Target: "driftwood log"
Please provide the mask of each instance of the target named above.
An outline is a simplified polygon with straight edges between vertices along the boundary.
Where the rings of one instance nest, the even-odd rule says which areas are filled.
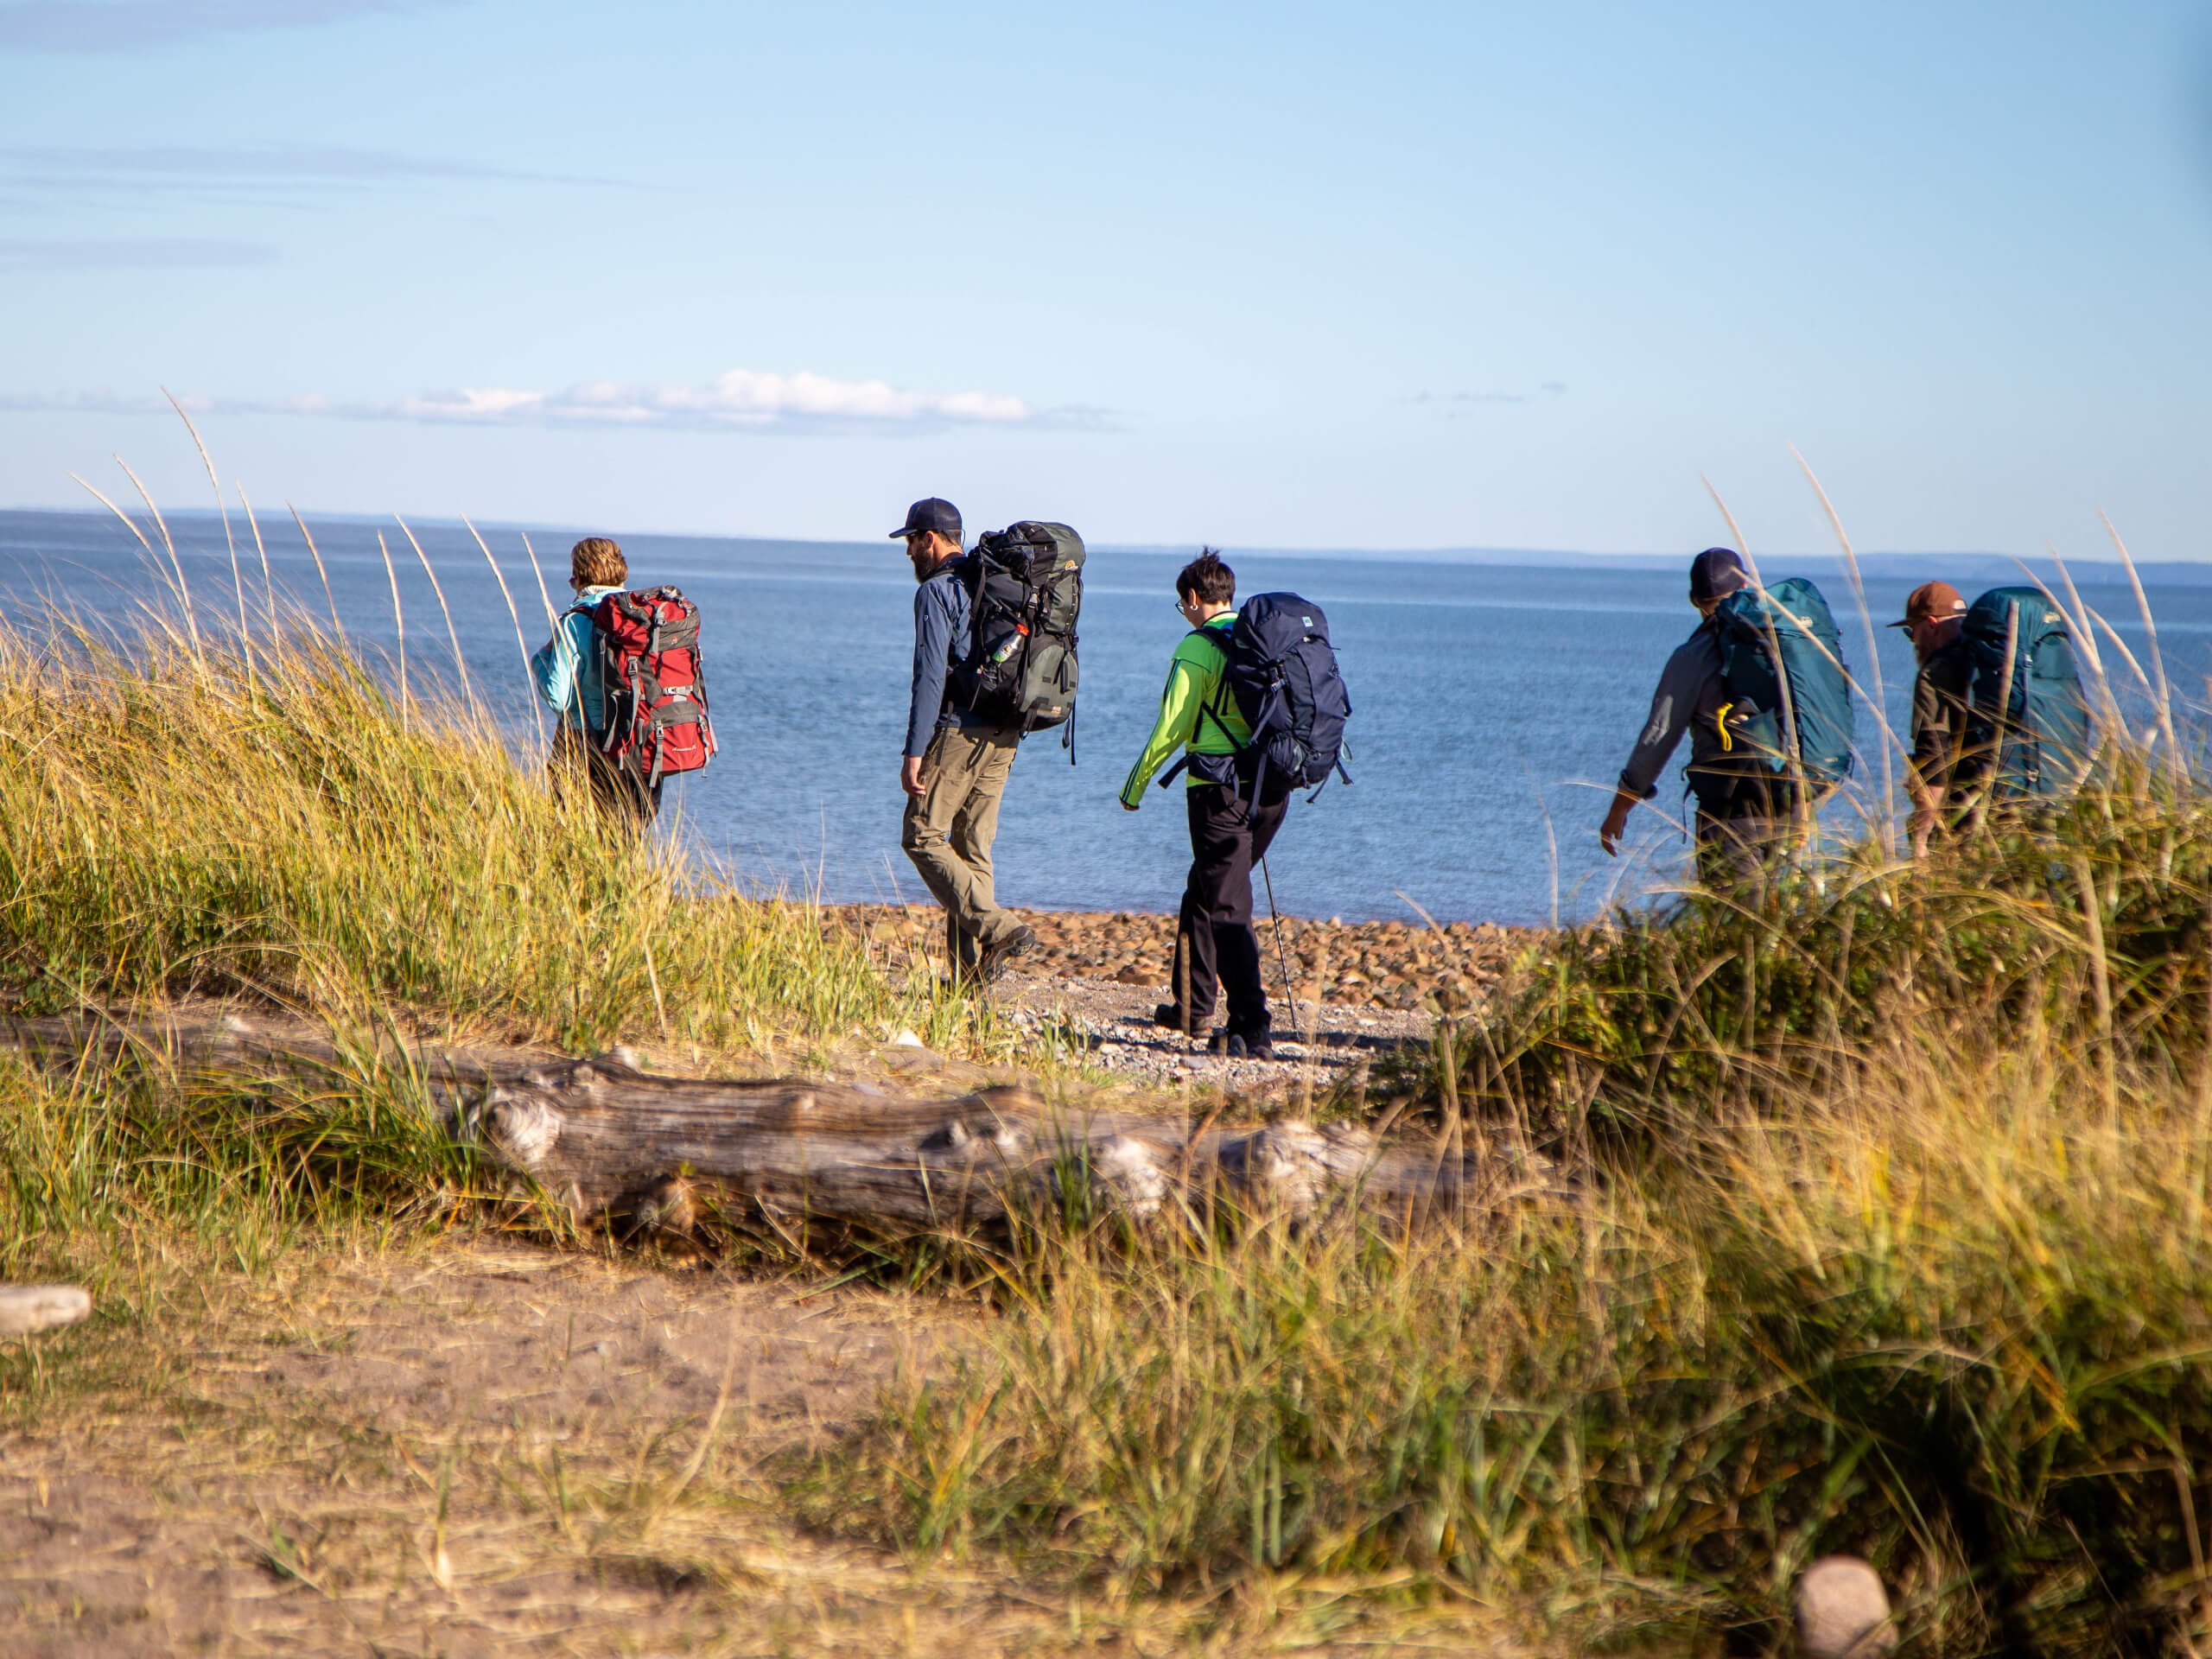
[[[1220,1126],[1214,1120],[1049,1102],[1027,1088],[1007,1084],[938,1098],[901,1097],[868,1086],[799,1080],[702,1080],[644,1073],[624,1050],[591,1059],[550,1061],[522,1052],[429,1048],[410,1058],[457,1139],[474,1147],[521,1191],[559,1205],[578,1223],[606,1222],[626,1232],[686,1236],[706,1210],[736,1208],[906,1231],[986,1226],[1041,1210],[1120,1215],[1139,1223],[1224,1195],[1249,1211],[1298,1217],[1350,1205],[1410,1219],[1441,1211],[1488,1210],[1560,1188],[1549,1164],[1535,1155],[1415,1137],[1381,1141],[1358,1123]],[[0,1030],[16,1046],[75,1053],[89,1044],[151,1052],[203,1071],[246,1072],[338,1065],[332,1046],[303,1028],[276,1032],[232,1016],[154,1021],[16,1020]]]

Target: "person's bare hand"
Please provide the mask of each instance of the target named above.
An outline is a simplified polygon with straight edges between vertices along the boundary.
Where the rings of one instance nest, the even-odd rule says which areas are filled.
[[[1618,844],[1625,830],[1629,809],[1627,803],[1617,797],[1598,831],[1603,849],[1610,856],[1618,856]]]
[[[926,787],[923,777],[923,765],[922,757],[906,757],[903,760],[900,775],[901,788],[910,796],[918,798],[926,795]]]
[[[1916,791],[1915,804],[1908,823],[1908,830],[1912,855],[1916,858],[1925,856],[1936,821],[1936,801],[1932,791]]]

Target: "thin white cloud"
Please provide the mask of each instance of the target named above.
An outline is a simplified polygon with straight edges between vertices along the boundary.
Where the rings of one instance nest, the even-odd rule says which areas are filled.
[[[1462,391],[1447,393],[1435,393],[1425,391],[1408,400],[1414,404],[1441,406],[1445,418],[1458,418],[1471,406],[1525,404],[1563,395],[1567,389],[1564,382],[1555,381],[1543,382],[1535,394],[1522,391]]]
[[[553,393],[501,388],[473,388],[404,399],[388,411],[397,418],[482,424],[594,424],[703,428],[767,426],[796,422],[842,423],[1026,423],[1036,418],[1031,405],[1015,396],[977,391],[937,393],[899,390],[880,380],[845,381],[807,372],[788,374],[739,369],[727,372],[703,387],[585,383]]]
[[[346,402],[315,395],[271,401],[182,396],[179,400],[195,413],[315,416],[488,427],[607,427],[711,431],[816,430],[917,431],[950,427],[1096,424],[1097,412],[1076,410],[1041,411],[1019,396],[986,391],[930,392],[898,389],[881,380],[843,380],[808,372],[786,374],[735,368],[700,386],[584,383],[555,391],[498,387],[468,387],[387,401]],[[16,411],[137,413],[164,410],[165,400],[97,393],[0,396],[0,410]]]

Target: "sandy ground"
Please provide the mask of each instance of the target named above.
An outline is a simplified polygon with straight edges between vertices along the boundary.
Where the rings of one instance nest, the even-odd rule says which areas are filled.
[[[341,1653],[891,1652],[969,1593],[960,1576],[914,1581],[894,1558],[801,1538],[759,1507],[758,1464],[832,1433],[865,1408],[899,1363],[928,1363],[972,1319],[950,1306],[861,1291],[749,1283],[710,1271],[671,1272],[495,1243],[321,1262],[283,1283],[232,1282],[174,1346],[128,1327],[41,1338],[49,1397],[0,1439],[0,1652],[10,1654]]]
[[[95,1324],[0,1349],[0,1652],[9,1656],[302,1655],[827,1655],[1502,1653],[1468,1646],[1467,1610],[1347,1606],[1342,1587],[1264,1584],[1194,1601],[1109,1601],[1092,1589],[1024,1582],[1009,1566],[898,1554],[803,1532],[779,1514],[777,1481],[802,1453],[861,1414],[901,1366],[938,1367],[982,1343],[986,1316],[960,1301],[563,1253],[492,1236],[300,1261],[261,1277],[211,1268],[198,1282],[110,1296]]]

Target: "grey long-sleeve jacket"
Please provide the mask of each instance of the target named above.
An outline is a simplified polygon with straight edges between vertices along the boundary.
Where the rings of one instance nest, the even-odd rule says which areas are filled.
[[[915,643],[908,723],[903,754],[907,759],[924,755],[936,730],[942,722],[963,723],[963,711],[945,709],[944,696],[949,666],[966,655],[970,645],[970,598],[957,571],[957,560],[943,566],[918,586],[914,603]]]
[[[1727,696],[1721,671],[1718,632],[1708,619],[1670,656],[1654,695],[1648,720],[1618,779],[1619,789],[1647,800],[1657,792],[1657,779],[1688,727],[1692,736],[1691,770],[1721,753],[1716,715]]]

